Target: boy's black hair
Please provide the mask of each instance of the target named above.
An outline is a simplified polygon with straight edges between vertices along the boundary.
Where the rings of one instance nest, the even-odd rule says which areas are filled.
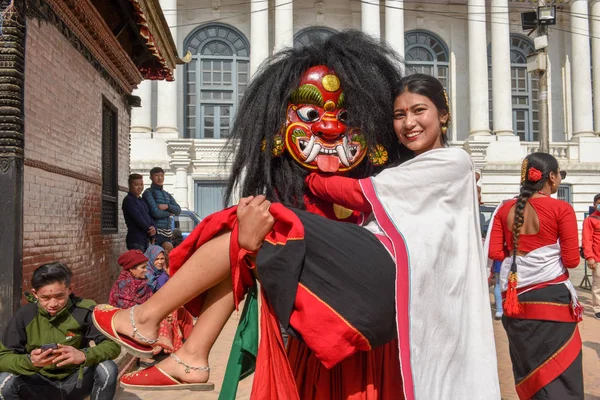
[[[163,173],[164,175],[164,170],[160,167],[155,167],[150,170],[150,176],[157,173]]]
[[[59,262],[54,262],[39,266],[34,272],[31,281],[32,288],[37,291],[42,287],[58,282],[64,283],[67,287],[71,284],[72,272],[67,266]]]

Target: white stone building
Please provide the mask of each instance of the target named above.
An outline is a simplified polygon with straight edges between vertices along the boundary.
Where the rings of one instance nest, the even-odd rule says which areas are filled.
[[[416,71],[433,74],[443,82],[450,96],[452,123],[450,132],[452,145],[466,148],[483,172],[483,201],[492,205],[517,193],[521,158],[538,148],[537,77],[527,73],[526,56],[534,51],[533,38],[521,29],[521,12],[534,10],[534,3],[503,0],[425,0],[421,2],[365,0],[160,0],[180,54],[192,53],[192,61],[176,70],[176,82],[143,82],[135,93],[142,98],[142,107],[132,111],[131,136],[131,170],[146,175],[152,166],[161,166],[166,170],[165,186],[181,204],[203,216],[221,208],[222,189],[228,173],[226,165],[219,159],[238,101],[252,73],[265,57],[286,46],[298,45],[308,40],[311,33],[323,35],[347,28],[360,29],[389,42],[406,60],[406,72]],[[582,0],[562,1],[557,2],[557,23],[549,31],[549,118],[551,150],[568,174],[559,196],[572,203],[580,221],[600,187],[600,99],[592,101],[592,92],[600,93],[600,2]]]

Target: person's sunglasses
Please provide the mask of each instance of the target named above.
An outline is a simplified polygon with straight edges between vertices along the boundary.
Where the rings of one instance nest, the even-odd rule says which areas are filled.
[[[560,171],[560,173],[561,179],[565,179],[567,175],[567,172],[565,171]]]

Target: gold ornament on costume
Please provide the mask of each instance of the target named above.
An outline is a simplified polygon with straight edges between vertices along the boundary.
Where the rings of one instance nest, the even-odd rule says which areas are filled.
[[[272,155],[274,158],[278,157],[282,155],[285,149],[284,148],[284,142],[283,138],[281,134],[276,134],[273,138],[273,146],[271,151]],[[266,151],[266,139],[261,140],[261,150],[262,152]]]
[[[524,159],[521,168],[521,179],[520,183],[522,184],[524,183],[526,179],[526,175],[528,164],[528,160],[526,159]]]
[[[368,156],[371,163],[376,166],[381,166],[387,163],[388,159],[389,159],[387,151],[383,145],[377,144],[374,149],[370,151]]]
[[[349,217],[353,214],[353,211],[337,204],[334,204],[333,207],[334,213],[336,217],[340,220],[343,220]]]
[[[340,87],[340,82],[337,76],[330,74],[323,76],[322,82],[323,88],[329,92],[336,92]]]
[[[328,100],[324,105],[324,110],[328,112],[331,112],[335,110],[336,106],[334,102],[330,100]]]
[[[273,157],[278,157],[282,155],[284,151],[284,142],[283,137],[279,134],[278,134],[274,136],[273,140],[273,144],[272,153]]]

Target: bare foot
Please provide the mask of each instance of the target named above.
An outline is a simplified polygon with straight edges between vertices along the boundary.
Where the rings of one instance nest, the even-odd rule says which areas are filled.
[[[207,383],[211,372],[194,369],[187,369],[184,365],[178,364],[173,357],[167,357],[156,366],[172,377],[183,383]],[[193,367],[208,366],[207,360],[202,360],[185,353],[180,349],[175,353],[179,359],[188,365]]]
[[[149,345],[141,339],[139,335],[133,335],[133,327],[130,318],[130,309],[126,309],[116,313],[113,320],[114,326],[118,333],[126,336],[143,345]],[[138,333],[144,337],[151,340],[158,337],[159,324],[154,324],[142,316],[137,307],[134,311],[134,319],[137,330]]]

